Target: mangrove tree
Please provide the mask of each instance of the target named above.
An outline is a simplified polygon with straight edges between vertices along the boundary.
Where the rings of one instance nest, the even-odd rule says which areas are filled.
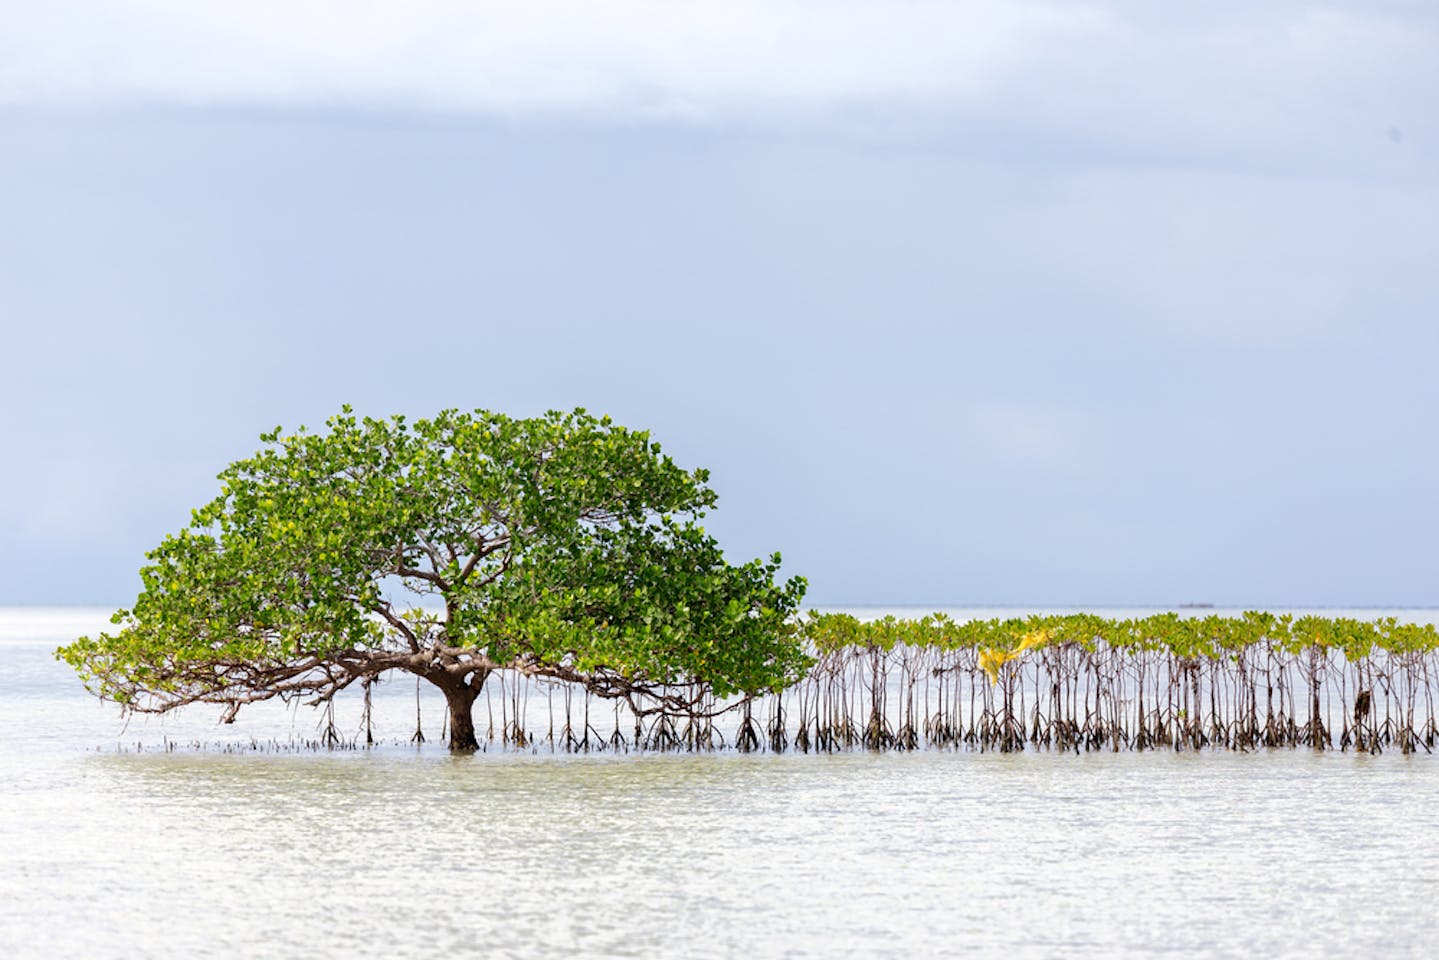
[[[227,721],[245,704],[278,697],[324,703],[354,683],[368,684],[392,670],[412,674],[439,687],[449,706],[449,746],[459,752],[477,748],[471,708],[490,676],[502,671],[582,688],[585,694],[624,702],[636,715],[695,716],[795,682],[810,664],[794,620],[806,586],[800,577],[777,581],[780,556],[732,565],[698,522],[716,501],[705,470],[682,470],[646,432],[631,430],[581,410],[529,418],[450,410],[422,420],[359,418],[347,407],[320,432],[275,430],[261,437],[265,448],[222,471],[220,494],[148,555],[138,599],[113,617],[114,631],[80,639],[58,651],[95,693],[134,711],[164,712],[189,703],[222,703]]]

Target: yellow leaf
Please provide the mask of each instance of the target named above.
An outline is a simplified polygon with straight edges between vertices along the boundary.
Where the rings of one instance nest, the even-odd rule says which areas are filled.
[[[1014,652],[1016,654],[1040,645],[1048,641],[1050,633],[1048,629],[1043,629],[1031,632],[1025,635],[1019,645]]]
[[[990,679],[992,685],[997,684],[1000,678],[1000,669],[1009,658],[1004,652],[986,648],[980,651],[978,658],[979,665]]]

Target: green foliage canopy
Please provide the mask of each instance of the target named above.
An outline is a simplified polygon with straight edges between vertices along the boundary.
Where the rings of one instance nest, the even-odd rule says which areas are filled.
[[[594,694],[628,698],[637,710],[695,708],[701,697],[760,693],[792,683],[809,664],[792,620],[805,590],[803,578],[776,582],[780,556],[733,566],[698,522],[716,501],[704,470],[681,470],[649,436],[579,410],[521,419],[483,411],[446,411],[426,420],[357,418],[348,406],[321,431],[263,435],[264,450],[223,470],[221,495],[193,513],[192,522],[148,554],[140,597],[113,617],[116,631],[80,639],[56,652],[78,671],[93,692],[137,710],[161,711],[198,700],[238,705],[275,696],[313,695],[322,701],[352,683],[401,668],[471,700],[490,671],[508,669],[582,684]]]
[[[1288,653],[1340,654],[1350,663],[1359,662],[1379,649],[1392,656],[1439,650],[1439,632],[1433,624],[1401,623],[1391,616],[1370,621],[1345,618],[1246,611],[1236,616],[1184,616],[1170,611],[1139,618],[1112,619],[1084,613],[1028,616],[1021,618],[956,621],[941,612],[913,620],[889,616],[864,622],[848,614],[811,612],[799,625],[809,646],[820,655],[858,647],[889,651],[898,646],[946,651],[979,650],[1013,652],[1022,647],[1035,650],[1070,645],[1092,652],[1102,648],[1129,653],[1155,652],[1183,658],[1223,659],[1271,645]]]

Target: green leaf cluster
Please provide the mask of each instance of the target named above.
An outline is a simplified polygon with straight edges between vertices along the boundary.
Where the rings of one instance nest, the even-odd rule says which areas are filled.
[[[1004,619],[978,619],[958,623],[941,612],[917,619],[881,618],[863,622],[850,615],[809,613],[800,628],[808,643],[821,655],[845,649],[871,647],[888,651],[898,644],[944,651],[985,650],[1004,652],[1067,644],[1093,651],[1104,648],[1129,652],[1153,651],[1186,658],[1220,659],[1267,644],[1291,653],[1313,650],[1340,653],[1352,663],[1381,650],[1391,654],[1426,653],[1439,649],[1439,633],[1433,624],[1401,623],[1391,617],[1368,621],[1338,617],[1278,615],[1250,610],[1237,616],[1186,617],[1171,611],[1140,618],[1113,619],[1087,614],[1045,615]]]
[[[717,500],[704,470],[682,470],[651,437],[580,409],[523,419],[485,411],[446,410],[428,419],[358,417],[347,407],[319,432],[275,430],[263,435],[264,448],[220,473],[220,495],[193,512],[191,523],[150,551],[135,605],[115,614],[115,631],[80,639],[56,652],[99,694],[141,708],[163,709],[190,700],[256,698],[292,691],[324,692],[387,669],[463,671],[468,664],[533,670],[548,666],[582,674],[600,671],[647,683],[700,683],[722,696],[776,689],[800,676],[808,663],[794,620],[806,586],[800,577],[778,582],[779,556],[733,565],[698,523]]]

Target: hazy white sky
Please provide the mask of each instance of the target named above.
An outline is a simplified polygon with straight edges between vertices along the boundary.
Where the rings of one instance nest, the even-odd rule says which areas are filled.
[[[781,549],[819,602],[1119,603],[1197,600],[1259,604],[1436,603],[1432,482],[1439,232],[1439,9],[1427,3],[731,2],[0,2],[0,313],[9,365],[0,387],[9,469],[0,473],[0,602],[126,602],[143,552],[214,492],[213,474],[273,424],[317,423],[345,401],[370,414],[480,405],[522,413],[581,404],[648,427],[688,462],[712,467],[722,504],[713,526],[738,556]]]

